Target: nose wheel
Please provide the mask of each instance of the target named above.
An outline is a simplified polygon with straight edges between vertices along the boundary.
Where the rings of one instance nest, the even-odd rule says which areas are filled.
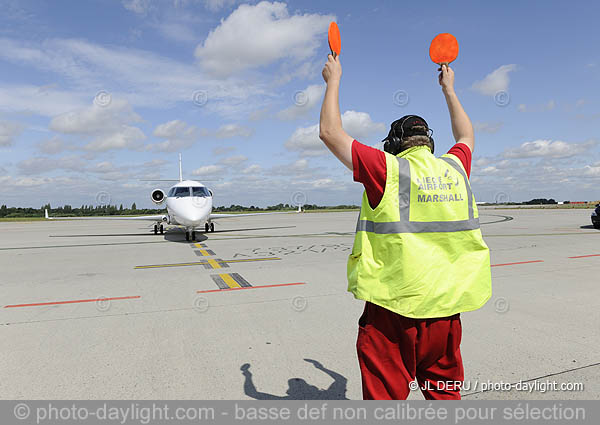
[[[155,224],[154,227],[154,234],[158,234],[159,231],[161,233],[159,234],[164,234],[164,228],[163,224],[157,225],[159,224]]]
[[[210,222],[212,223],[205,223],[205,232],[208,233],[209,231],[214,233],[215,229],[214,223]]]

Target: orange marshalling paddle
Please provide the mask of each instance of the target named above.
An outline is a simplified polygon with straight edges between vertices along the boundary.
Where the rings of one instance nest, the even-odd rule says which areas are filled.
[[[438,35],[432,40],[429,51],[430,57],[432,61],[440,66],[444,64],[447,65],[456,59],[458,55],[459,49],[458,40],[451,34],[447,33],[443,33]]]
[[[328,35],[328,39],[331,52],[334,58],[340,54],[341,48],[341,42],[339,28],[336,22],[331,22],[329,28]]]

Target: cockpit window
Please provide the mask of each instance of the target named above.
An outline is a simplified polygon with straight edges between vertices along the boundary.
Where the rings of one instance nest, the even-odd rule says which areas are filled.
[[[168,196],[179,197],[189,197],[190,195],[190,188],[188,187],[175,187],[173,193]]]
[[[209,191],[205,188],[207,187],[192,187],[192,192],[194,197],[209,197],[210,195]]]

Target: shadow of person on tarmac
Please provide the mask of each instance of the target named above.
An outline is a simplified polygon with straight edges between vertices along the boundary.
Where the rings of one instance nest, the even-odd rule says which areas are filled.
[[[250,371],[250,364],[247,363],[241,366],[242,373],[245,377],[244,388],[245,395],[258,400],[347,400],[346,396],[347,386],[347,378],[335,372],[325,368],[320,362],[310,359],[303,359],[310,363],[319,370],[329,375],[335,381],[326,389],[320,389],[313,385],[308,384],[304,379],[298,378],[292,378],[288,380],[288,384],[289,388],[286,392],[287,396],[279,396],[257,391],[252,379],[252,374]]]

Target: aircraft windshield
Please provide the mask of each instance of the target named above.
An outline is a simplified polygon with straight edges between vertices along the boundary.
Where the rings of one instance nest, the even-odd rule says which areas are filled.
[[[176,197],[189,197],[190,195],[190,188],[188,187],[175,187],[170,191],[169,196]]]
[[[192,187],[192,192],[194,197],[209,197],[210,195],[209,191],[205,188],[207,187]]]
[[[198,197],[211,197],[209,190],[205,187],[174,187],[169,190],[168,197],[191,197],[189,196]]]

